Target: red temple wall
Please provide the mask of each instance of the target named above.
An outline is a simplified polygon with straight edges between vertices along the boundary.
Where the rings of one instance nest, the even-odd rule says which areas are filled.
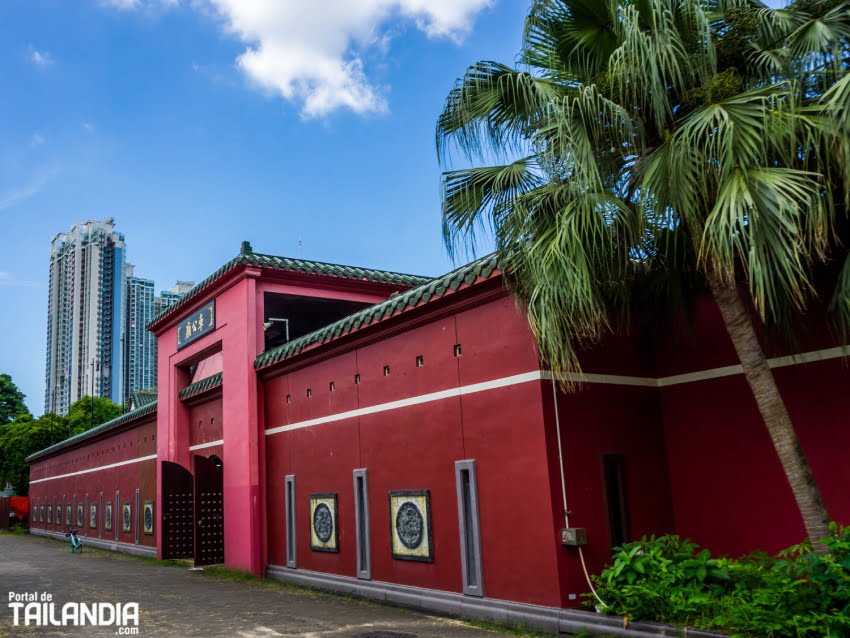
[[[203,452],[206,457],[214,453],[223,458],[220,446],[206,447],[209,443],[223,440],[223,431],[224,425],[222,415],[222,401],[220,396],[192,405],[189,410],[189,446],[195,446],[204,445],[205,447],[193,453]],[[215,448],[218,452],[209,452]]]
[[[560,603],[548,470],[544,462],[546,446],[539,381],[528,380],[490,389],[441,398],[267,436],[268,563],[285,566],[284,476],[295,474],[298,568],[351,576],[356,576],[355,520],[352,470],[368,469],[373,580],[458,592],[462,591],[455,469],[455,461],[474,459],[476,463],[486,596],[555,606]],[[538,371],[537,359],[527,325],[510,299],[504,296],[484,305],[473,307],[267,381],[265,385],[265,415],[268,429],[345,412]],[[431,563],[396,560],[391,557],[389,490],[430,489],[434,559]],[[338,493],[339,553],[314,552],[309,547],[309,493]],[[455,357],[455,344],[462,346],[462,356]],[[355,386],[354,375],[360,373],[360,384]]]
[[[801,541],[806,535],[792,493],[743,374],[661,388],[661,400],[677,533],[689,537],[719,553],[738,555],[757,549],[772,553]],[[850,523],[850,503],[846,489],[850,482],[850,467],[846,452],[850,447],[850,400],[840,387],[850,385],[850,371],[841,360],[826,361],[775,369],[774,374],[832,518],[844,524]]]
[[[43,504],[63,503],[72,504],[72,520],[76,524],[76,503],[84,503],[87,494],[90,504],[98,505],[98,529],[89,528],[89,512],[84,508],[83,525],[79,529],[80,535],[114,540],[131,544],[135,544],[135,528],[139,525],[139,545],[155,547],[156,528],[153,535],[144,534],[140,522],[136,520],[135,497],[136,490],[140,489],[140,511],[145,500],[156,500],[156,459],[133,462],[133,460],[156,454],[156,423],[152,419],[131,427],[96,439],[90,442],[42,460],[36,460],[31,466],[30,498],[34,508]],[[62,524],[57,524],[54,511],[52,524],[48,524],[45,510],[44,522],[31,516],[32,528],[60,532],[64,530],[65,519],[63,510]],[[103,530],[103,513],[100,507],[101,491],[105,502],[113,500],[113,528],[111,532]],[[131,502],[131,528],[129,532],[123,532],[120,513],[123,502]],[[117,463],[124,464],[105,469],[95,469]],[[74,475],[61,478],[41,479],[74,473]],[[119,503],[115,504],[116,492],[119,492]]]

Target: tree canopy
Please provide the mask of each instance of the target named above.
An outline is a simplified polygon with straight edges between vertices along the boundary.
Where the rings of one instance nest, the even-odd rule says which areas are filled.
[[[0,424],[8,423],[21,416],[30,414],[24,402],[25,396],[14,383],[10,375],[6,374],[0,374]]]
[[[797,0],[777,11],[756,0],[534,0],[527,18],[522,49],[515,67],[485,60],[470,66],[448,96],[436,130],[438,153],[445,162],[456,148],[473,167],[443,173],[443,230],[449,251],[471,245],[482,228],[491,228],[507,279],[525,308],[543,360],[564,380],[580,370],[580,345],[596,341],[626,318],[646,288],[656,288],[665,311],[700,287],[712,293],[814,543],[829,535],[827,511],[765,356],[754,322],[792,330],[814,299],[824,299],[843,338],[850,334],[850,226],[847,219],[850,179],[850,5],[847,0]]]
[[[850,324],[850,264],[843,241],[850,147],[849,4],[835,0],[800,0],[784,10],[771,10],[755,0],[539,0],[532,3],[516,68],[487,60],[472,65],[450,93],[437,125],[438,151],[447,162],[456,148],[475,167],[447,172],[444,177],[443,219],[448,248],[453,251],[472,242],[483,226],[492,229],[499,252],[525,305],[544,358],[556,369],[577,371],[576,346],[584,340],[597,340],[634,299],[634,282],[664,276],[665,293],[682,295],[709,271],[725,281],[743,282],[762,321],[783,326],[819,294],[824,295],[845,331]],[[817,266],[824,264],[835,273],[832,290],[816,291]]]
[[[71,405],[69,416],[46,414],[35,420],[28,412],[10,422],[0,424],[0,484],[11,483],[19,494],[28,494],[29,478],[29,465],[23,460],[32,454],[115,418],[121,415],[121,407],[104,398],[94,398],[85,397]]]

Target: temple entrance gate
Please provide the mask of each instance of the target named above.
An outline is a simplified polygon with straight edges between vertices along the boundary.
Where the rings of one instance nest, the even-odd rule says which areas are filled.
[[[176,463],[163,461],[161,465],[162,477],[162,559],[188,559],[194,557],[194,542],[193,477],[190,471]]]
[[[201,456],[194,456],[194,519],[195,523],[194,538],[194,562],[196,566],[224,563],[223,465],[221,460],[216,456],[208,458]]]

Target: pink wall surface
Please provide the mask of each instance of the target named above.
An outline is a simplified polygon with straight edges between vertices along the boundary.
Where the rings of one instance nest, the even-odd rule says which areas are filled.
[[[322,346],[316,346],[257,375],[253,363],[263,347],[263,294],[274,291],[375,302],[389,294],[387,287],[295,277],[248,268],[232,272],[159,329],[159,400],[157,417],[32,464],[32,511],[42,504],[98,497],[132,500],[138,487],[143,500],[163,501],[158,461],[177,462],[192,471],[192,455],[218,456],[224,461],[225,565],[262,575],[267,565],[285,565],[284,476],[296,475],[297,568],[356,577],[353,469],[368,470],[373,580],[462,593],[455,461],[476,461],[485,596],[549,606],[573,606],[587,588],[575,548],[562,546],[559,533],[564,524],[558,439],[560,434],[570,525],[588,529],[585,553],[590,571],[598,571],[611,555],[602,466],[603,454],[622,454],[631,538],[671,532],[690,537],[719,553],[740,554],[757,548],[773,552],[801,540],[804,533],[798,512],[744,377],[740,373],[658,385],[659,378],[732,366],[737,359],[711,299],[700,299],[692,326],[652,337],[641,330],[615,337],[582,352],[583,371],[597,378],[570,391],[556,390],[540,366],[528,323],[495,278]],[[850,381],[850,369],[842,359],[834,359],[774,368],[775,375],[833,518],[850,524],[850,465],[845,460],[850,441],[850,404],[843,389]],[[432,562],[403,561],[391,557],[389,490],[430,490],[434,555]],[[309,536],[309,497],[313,492],[338,494],[339,553],[311,551]],[[177,351],[176,322],[215,298],[218,329]],[[190,384],[189,366],[212,356],[223,372],[222,388],[184,403],[177,394]],[[155,454],[157,459],[46,481],[40,480]],[[821,333],[806,336],[798,351],[834,346]],[[120,532],[120,503],[114,513],[118,541],[134,542],[134,534]],[[155,537],[140,534],[140,543],[153,546]],[[266,434],[266,430],[296,425],[289,431]],[[220,445],[188,449],[221,440]]]
[[[58,504],[72,504],[73,521],[76,525],[76,503],[84,503],[87,495],[91,504],[98,505],[98,519],[96,528],[89,528],[89,511],[84,507],[84,525],[79,528],[80,535],[135,543],[135,527],[139,524],[139,545],[155,546],[158,526],[154,526],[154,535],[146,535],[136,518],[135,503],[135,490],[140,489],[140,516],[142,503],[156,498],[156,459],[133,462],[134,460],[155,454],[155,422],[149,418],[137,424],[117,430],[114,434],[94,438],[91,442],[34,462],[31,466],[30,500],[33,507],[54,503],[54,497]],[[63,509],[62,524],[56,524],[55,511],[50,525],[45,512],[44,522],[31,516],[31,526],[35,528],[63,532],[65,524]],[[100,507],[101,491],[105,502],[112,500],[113,504],[113,531],[103,530],[103,513]],[[132,523],[130,532],[124,532],[120,522],[121,504],[130,501]],[[117,467],[97,469],[117,463],[125,463]],[[121,492],[116,505],[116,491]]]
[[[263,348],[263,299],[266,292],[282,292],[329,298],[375,302],[384,299],[396,287],[327,277],[319,277],[247,267],[234,270],[156,329],[158,341],[158,402],[157,431],[160,439],[157,450],[159,461],[175,462],[192,471],[192,452],[189,447],[207,436],[198,434],[196,421],[215,416],[184,404],[178,397],[180,391],[191,383],[188,366],[209,359],[220,361],[223,378],[221,400],[216,410],[220,411],[221,436],[223,440],[219,455],[223,460],[223,487],[225,564],[229,567],[261,575],[265,566],[264,513],[261,506],[264,501],[265,441],[261,433],[261,393],[252,363]],[[215,300],[216,329],[178,351],[177,346],[178,321]],[[157,497],[162,498],[162,473],[158,473]],[[213,450],[206,448],[196,453],[208,457]]]
[[[458,592],[463,591],[454,462],[474,458],[477,472],[486,596],[549,605],[560,604],[548,470],[544,462],[546,450],[540,382],[532,379],[491,389],[439,398],[267,436],[268,517],[269,563],[285,566],[284,476],[296,475],[297,559],[299,568],[351,576],[356,576],[355,519],[352,470],[368,469],[373,580]],[[505,295],[484,305],[467,307],[383,339],[270,379],[264,384],[267,429],[327,416],[538,371],[537,359],[527,324]],[[389,490],[430,490],[434,562],[412,562],[391,557]],[[339,554],[311,551],[309,537],[309,497],[310,493],[338,493]],[[455,357],[455,344],[461,344],[462,356]],[[354,375],[360,373],[360,384],[355,386]]]

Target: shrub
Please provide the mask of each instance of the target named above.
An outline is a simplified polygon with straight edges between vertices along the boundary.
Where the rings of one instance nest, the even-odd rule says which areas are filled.
[[[710,552],[690,541],[671,536],[644,538],[615,549],[611,564],[594,580],[601,596],[608,605],[604,612],[627,616],[634,620],[647,619],[700,628],[726,630],[734,636],[801,637],[831,637],[850,636],[850,529],[832,525],[833,535],[826,542],[828,554],[816,554],[808,543],[793,546],[774,557],[759,553],[736,559],[711,556]]]

